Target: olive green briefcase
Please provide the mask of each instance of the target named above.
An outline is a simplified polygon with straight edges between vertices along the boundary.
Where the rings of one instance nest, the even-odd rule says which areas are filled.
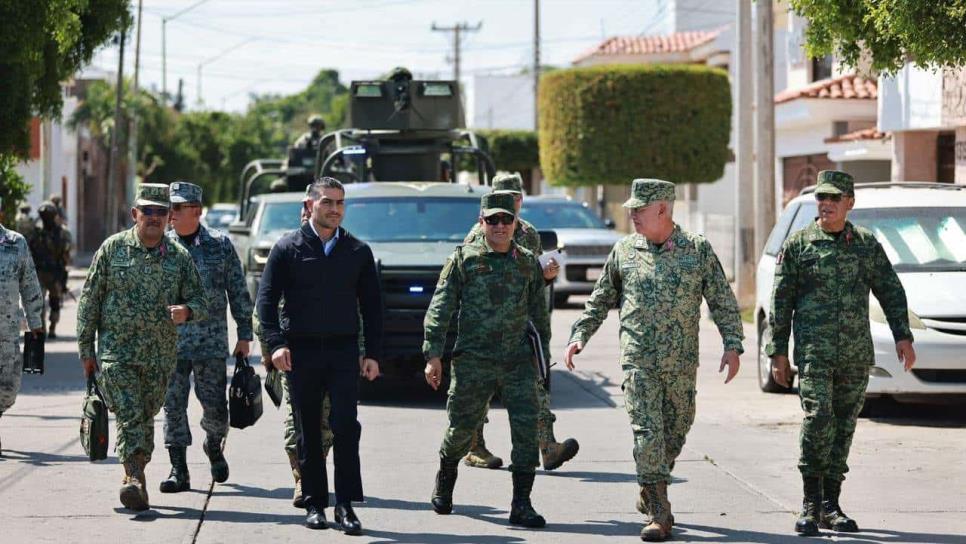
[[[80,441],[90,461],[107,459],[109,430],[108,423],[108,409],[97,387],[93,374],[88,378],[87,393],[83,401],[82,416],[80,427]]]

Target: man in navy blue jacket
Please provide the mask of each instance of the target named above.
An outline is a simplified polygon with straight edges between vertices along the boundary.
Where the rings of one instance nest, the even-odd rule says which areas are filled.
[[[259,319],[274,367],[286,373],[292,397],[296,427],[301,430],[297,445],[303,492],[307,511],[306,526],[313,529],[326,529],[324,510],[328,505],[328,479],[321,449],[320,423],[322,395],[327,391],[331,400],[330,424],[334,437],[335,489],[336,498],[335,521],[347,534],[361,534],[362,528],[350,502],[363,500],[360,464],[358,449],[361,429],[357,419],[358,383],[360,375],[371,381],[379,375],[383,327],[381,297],[373,255],[369,246],[340,227],[345,211],[345,189],[338,180],[323,176],[310,186],[307,199],[312,218],[297,230],[286,234],[272,248],[261,279],[257,300]],[[364,350],[360,352],[359,333],[365,335]]]

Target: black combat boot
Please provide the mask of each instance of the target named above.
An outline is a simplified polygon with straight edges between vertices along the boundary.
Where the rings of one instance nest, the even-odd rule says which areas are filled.
[[[841,481],[836,479],[823,478],[822,482],[823,488],[823,495],[820,527],[830,529],[839,532],[858,532],[859,530],[857,523],[843,512],[839,504],[839,499],[841,491]]]
[[[804,495],[802,511],[800,517],[797,521],[795,527],[796,532],[805,536],[813,536],[819,534],[818,528],[822,499],[822,479],[819,477],[803,475],[803,485]]]
[[[203,449],[210,461],[211,465],[211,476],[215,482],[220,483],[227,481],[229,474],[229,467],[222,450],[220,439],[217,444],[212,444],[210,440],[206,438],[203,444]]]
[[[517,525],[532,528],[543,528],[546,524],[546,520],[533,509],[530,499],[531,492],[535,477],[535,473],[531,472],[512,472],[513,490],[513,497],[509,519],[510,525]]]
[[[447,515],[451,513],[453,508],[453,492],[458,473],[457,469],[459,460],[447,459],[440,457],[440,467],[437,473],[435,486],[431,500],[432,507],[437,514],[443,515]]]
[[[170,461],[172,466],[168,478],[164,480],[160,483],[160,491],[163,493],[176,493],[186,491],[190,489],[190,478],[188,468],[186,462],[186,447],[172,447],[168,449]]]

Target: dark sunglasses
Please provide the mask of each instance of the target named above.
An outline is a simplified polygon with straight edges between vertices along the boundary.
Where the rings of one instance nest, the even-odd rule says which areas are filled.
[[[167,208],[155,207],[142,207],[137,209],[142,214],[149,217],[154,216],[159,216],[159,217],[168,215],[169,210]]]
[[[494,226],[500,224],[507,225],[511,225],[516,217],[506,214],[497,214],[487,217],[485,217],[484,220],[488,225]]]
[[[170,206],[173,211],[180,211],[184,209],[199,208],[202,206],[195,204],[179,203],[175,203]]]
[[[832,194],[822,193],[820,194],[816,194],[815,197],[817,201],[822,201],[829,200],[833,202],[841,202],[843,195],[841,194]]]

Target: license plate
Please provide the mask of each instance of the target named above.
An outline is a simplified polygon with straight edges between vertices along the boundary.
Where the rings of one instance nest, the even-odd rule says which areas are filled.
[[[586,280],[590,282],[590,281],[595,282],[599,279],[602,269],[600,268],[595,267],[586,269]]]

